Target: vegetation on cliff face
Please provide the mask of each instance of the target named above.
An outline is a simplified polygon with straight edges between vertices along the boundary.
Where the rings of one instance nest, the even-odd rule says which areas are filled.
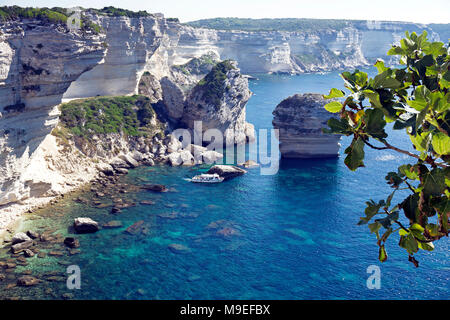
[[[135,18],[151,16],[151,14],[144,10],[145,11],[137,11],[137,12],[125,9],[117,8],[116,8],[112,6],[107,6],[109,7],[105,7],[102,9],[88,9],[88,12],[89,11],[96,14],[105,15],[113,17],[118,17],[122,16],[131,18]]]
[[[24,8],[17,6],[4,6],[0,8],[0,22],[11,21],[25,19],[32,19],[40,21],[44,23],[50,23],[62,25],[66,25],[68,19],[72,13],[69,13],[66,8],[57,7],[49,8],[32,8],[30,7]],[[99,25],[95,24],[83,15],[81,17],[81,31],[89,31],[95,34],[101,33],[102,29]]]
[[[225,81],[227,78],[227,73],[235,68],[230,60],[226,60],[216,64],[212,69],[197,85],[194,89],[194,92],[202,91],[202,99],[207,103],[212,104],[216,106],[220,106],[220,102],[223,97],[225,89],[224,87]]]
[[[154,125],[155,117],[155,113],[148,98],[140,95],[133,96],[101,97],[75,100],[65,103],[60,106],[61,114],[60,119],[60,123],[72,133],[73,135],[86,138],[94,134],[123,133],[129,136],[146,136],[151,135],[160,130],[159,124]]]
[[[324,132],[340,134],[353,137],[351,144],[345,151],[346,157],[344,161],[348,168],[353,171],[364,166],[364,147],[380,150],[392,150],[408,156],[413,162],[400,166],[396,172],[388,172],[386,176],[387,183],[394,189],[388,197],[377,202],[371,200],[366,203],[365,216],[361,218],[358,225],[368,224],[371,233],[376,235],[380,261],[384,262],[388,257],[385,246],[386,242],[398,232],[399,236],[399,246],[406,250],[410,260],[417,268],[418,262],[415,257],[419,250],[433,251],[434,242],[449,235],[450,228],[450,59],[447,46],[440,42],[428,43],[426,31],[420,35],[406,33],[406,38],[402,39],[399,46],[392,46],[387,55],[400,56],[401,68],[387,68],[382,60],[378,60],[375,65],[378,70],[378,75],[370,79],[366,73],[358,70],[352,73],[344,71],[341,75],[350,94],[346,96],[343,91],[333,88],[325,98],[343,98],[343,102],[335,101],[328,103],[324,108],[330,112],[340,113],[340,120],[332,118],[328,122],[329,129]],[[414,152],[397,148],[388,141],[389,136],[385,129],[387,123],[393,123],[393,130],[403,130],[411,142]],[[396,192],[406,197],[394,204]],[[399,216],[402,210],[405,217]]]
[[[327,29],[339,30],[349,25],[346,20],[326,19],[305,19],[291,18],[269,19],[232,18],[214,18],[212,19],[204,19],[187,23],[187,25],[195,27],[200,27],[221,30],[231,30],[254,31],[289,31],[293,32],[300,31],[306,32],[307,31],[315,31]]]

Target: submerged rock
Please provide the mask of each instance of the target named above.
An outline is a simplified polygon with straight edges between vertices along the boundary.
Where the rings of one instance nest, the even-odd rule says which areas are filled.
[[[119,228],[123,226],[122,222],[117,220],[114,220],[110,221],[104,224],[103,227],[104,228],[106,229]]]
[[[80,217],[81,218],[76,218],[74,221],[74,228],[77,233],[93,233],[98,231],[99,229],[98,223],[90,218],[86,218]]]
[[[124,232],[130,235],[146,234],[149,232],[149,228],[148,227],[143,220],[140,220],[138,221],[126,229]]]
[[[173,243],[171,244],[169,244],[168,247],[169,250],[174,253],[185,253],[190,251],[190,249],[186,246],[181,244]]]
[[[24,256],[27,257],[32,257],[36,254],[31,250],[29,249],[25,249],[24,252]]]
[[[210,168],[207,172],[209,174],[217,174],[222,177],[226,180],[239,176],[243,175],[248,172],[247,171],[238,167],[230,165],[214,165],[214,166]]]
[[[147,190],[155,192],[167,192],[168,190],[164,185],[156,184],[147,184],[142,186],[141,187],[141,188]]]
[[[64,239],[64,243],[67,247],[72,248],[78,248],[80,245],[79,241],[75,238],[71,237],[67,237]]]
[[[148,200],[143,200],[139,202],[141,205],[154,205],[155,203],[154,201]]]
[[[340,135],[322,134],[322,128],[327,128],[327,122],[333,115],[324,109],[324,105],[328,102],[319,94],[306,93],[308,94],[297,94],[284,100],[277,106],[273,112],[274,118],[272,123],[275,129],[279,130],[280,151],[283,158],[318,158],[337,157],[338,155],[340,144],[339,145]]]

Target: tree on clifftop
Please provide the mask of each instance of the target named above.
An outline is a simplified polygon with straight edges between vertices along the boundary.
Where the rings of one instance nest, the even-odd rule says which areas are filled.
[[[420,250],[433,251],[434,242],[449,235],[450,199],[450,62],[449,47],[440,42],[428,42],[424,31],[421,35],[406,33],[406,38],[402,39],[399,46],[394,46],[388,51],[388,55],[400,56],[401,68],[387,68],[380,59],[375,64],[379,74],[369,79],[367,74],[358,70],[352,73],[344,71],[341,75],[350,94],[346,95],[343,91],[333,88],[325,98],[342,98],[341,102],[335,101],[328,103],[324,108],[330,112],[340,114],[340,119],[330,119],[324,132],[354,136],[351,144],[345,151],[345,164],[352,171],[364,166],[364,147],[380,150],[393,150],[410,157],[411,162],[400,166],[396,172],[388,172],[386,176],[387,183],[394,189],[385,200],[366,202],[365,216],[361,218],[358,224],[363,225],[368,224],[371,233],[375,233],[379,250],[379,261],[384,262],[388,257],[385,247],[386,241],[395,233],[399,232],[399,246],[407,251],[410,260],[417,268],[418,262],[414,256]],[[403,150],[388,142],[388,135],[385,130],[386,123],[393,123],[393,130],[405,130],[412,144],[414,151]],[[393,195],[400,190],[406,190],[409,195],[396,205],[392,203]],[[402,211],[406,219],[400,217]]]

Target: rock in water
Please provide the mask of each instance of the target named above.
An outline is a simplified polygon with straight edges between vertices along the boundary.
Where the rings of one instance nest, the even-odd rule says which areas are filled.
[[[19,232],[13,236],[11,241],[13,245],[16,244],[27,241],[32,240],[28,235],[22,232]]]
[[[210,168],[207,172],[209,174],[217,174],[222,177],[226,180],[239,176],[243,175],[243,174],[247,173],[247,171],[238,167],[230,165],[214,165],[214,166]]]
[[[327,128],[327,121],[333,116],[323,108],[327,101],[319,94],[306,93],[308,94],[297,94],[284,100],[277,106],[273,112],[274,118],[272,123],[275,129],[279,130],[280,151],[283,158],[319,158],[338,157],[339,145],[340,135],[331,135],[322,133],[322,128]]]
[[[176,253],[185,253],[190,252],[190,248],[184,245],[176,243],[172,243],[168,245],[168,248],[171,252]]]
[[[14,254],[19,253],[33,246],[34,244],[34,242],[32,240],[28,240],[23,242],[17,243],[11,246],[11,250]]]
[[[22,286],[33,286],[39,283],[39,279],[33,277],[28,275],[27,275],[20,277],[17,281],[17,285]]]
[[[78,240],[72,237],[67,237],[64,239],[64,243],[67,247],[72,248],[78,248],[80,245]]]
[[[123,226],[122,222],[117,220],[111,220],[113,221],[109,221],[109,222],[104,224],[103,227],[104,228],[106,229],[119,228]]]
[[[89,218],[85,218],[81,217],[80,218],[76,218],[74,221],[74,228],[77,233],[93,233],[98,231],[99,227],[97,222]]]

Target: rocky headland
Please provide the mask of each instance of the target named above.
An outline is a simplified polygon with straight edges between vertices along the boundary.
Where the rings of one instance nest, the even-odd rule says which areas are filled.
[[[287,158],[317,158],[338,157],[340,136],[322,133],[322,128],[326,128],[330,114],[323,108],[327,101],[319,94],[306,93],[308,94],[297,94],[284,100],[277,106],[273,112],[274,117],[272,122],[275,129],[279,129],[279,139],[280,143],[279,147],[282,157]]]

